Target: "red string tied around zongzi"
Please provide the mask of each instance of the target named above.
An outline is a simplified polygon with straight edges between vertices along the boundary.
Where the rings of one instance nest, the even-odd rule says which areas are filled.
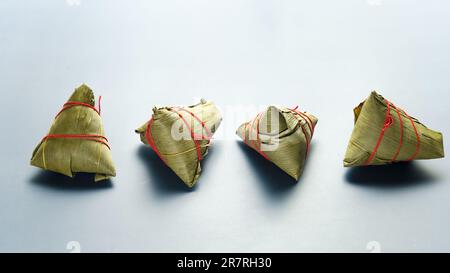
[[[396,150],[394,155],[391,161],[392,162],[396,161],[402,147],[403,143],[403,137],[404,131],[402,118],[399,109],[392,103],[385,99],[385,102],[387,107],[386,114],[382,129],[379,136],[373,151],[365,163],[365,165],[369,165],[371,163],[377,152],[387,129],[391,127],[394,123],[393,117],[390,112],[391,110],[391,105],[395,110],[399,119],[400,133],[399,143]],[[415,152],[405,161],[411,161],[416,157],[420,150],[420,137],[414,122],[412,118],[403,110],[401,110],[410,121],[414,131],[416,139],[416,147]]]
[[[298,124],[299,124],[305,137],[306,143],[306,150],[305,157],[307,156],[309,152],[310,144],[312,137],[314,133],[314,125],[312,121],[308,115],[298,110],[298,106],[295,107],[291,109],[288,108],[292,113],[301,118],[299,121],[298,119]],[[309,138],[304,127],[303,124],[301,124],[301,119],[303,119],[309,128],[310,134]]]
[[[261,148],[262,144],[261,140],[259,136],[260,132],[260,125],[259,120],[260,122],[260,117],[262,113],[258,113],[251,123],[249,134],[249,139],[252,143],[253,144],[253,148],[266,159],[270,161],[270,160],[267,155],[263,152]],[[249,121],[244,127],[243,132],[243,139],[245,144],[251,147],[248,143],[248,141],[246,137],[246,132],[247,128],[250,123]],[[256,140],[252,139],[251,137],[251,133],[253,130],[254,124],[256,120]]]
[[[208,144],[212,138],[212,134],[210,130],[206,125],[207,124],[192,112],[180,107],[173,107],[167,109],[177,114],[180,119],[181,119],[188,129],[190,133],[191,138],[194,142],[195,147],[198,161],[202,160],[202,156],[201,149],[200,145],[198,141],[199,139],[204,140],[208,140]],[[147,141],[151,147],[156,153],[161,160],[167,165],[166,159],[162,156],[160,152],[156,146],[152,133],[153,118],[151,118],[147,125],[147,128],[145,134]],[[202,127],[202,130],[206,130],[207,136],[195,134],[194,129],[190,126],[188,122],[185,118],[180,112],[186,112],[191,115],[194,119],[199,122]]]
[[[42,141],[45,141],[49,139],[79,139],[95,141],[104,145],[109,149],[110,149],[107,138],[104,136],[96,134],[49,134],[44,137]],[[99,96],[98,103],[98,109],[94,106],[90,104],[77,101],[69,101],[64,104],[62,108],[55,117],[55,119],[61,115],[64,111],[73,107],[78,106],[87,107],[93,110],[99,115],[101,114],[101,96]]]

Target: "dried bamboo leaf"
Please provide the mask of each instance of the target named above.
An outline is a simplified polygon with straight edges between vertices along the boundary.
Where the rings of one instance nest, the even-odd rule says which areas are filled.
[[[30,164],[43,169],[60,173],[72,177],[78,172],[95,174],[95,181],[103,180],[115,176],[115,170],[110,150],[106,138],[91,136],[104,136],[104,130],[101,118],[95,107],[95,99],[92,90],[87,86],[83,84],[75,90],[61,112],[56,116],[46,137],[42,139],[33,152]]]
[[[407,161],[415,159],[432,159],[444,157],[442,133],[431,130],[414,118],[410,116],[404,111],[373,91],[368,98],[354,109],[355,124],[344,159],[344,167],[364,165],[379,165],[386,164],[398,161]]]
[[[238,127],[236,134],[244,140],[244,142],[296,180],[298,180],[303,171],[309,146],[318,120],[314,115],[285,107],[280,107],[270,106],[263,112],[259,114],[253,119],[245,123]]]
[[[168,167],[172,169],[183,182],[189,187],[193,187],[199,178],[201,170],[200,162],[208,152],[211,138],[219,126],[222,119],[219,111],[213,102],[203,100],[195,105],[184,107],[168,107],[154,108],[152,118],[134,131],[140,135],[140,138],[143,143],[151,146]]]

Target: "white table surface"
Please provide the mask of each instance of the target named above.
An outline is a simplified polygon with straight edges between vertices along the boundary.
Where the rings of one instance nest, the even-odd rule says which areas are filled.
[[[271,1],[267,0],[239,1],[104,1],[70,0],[36,1],[5,0],[0,2],[0,86],[1,90],[0,217],[0,251],[47,251],[68,252],[72,245],[79,246],[83,252],[141,251],[146,252],[348,252],[368,252],[372,246],[382,251],[450,251],[450,193],[449,162],[447,158],[374,168],[343,169],[342,161],[353,126],[353,108],[375,89],[430,127],[444,133],[444,146],[448,148],[450,71],[450,3],[446,1],[374,0],[330,1]],[[28,165],[32,150],[47,131],[54,116],[75,88],[84,81],[103,97],[102,116],[118,174],[109,183],[93,185],[80,178],[73,181]],[[192,104],[202,97],[215,101],[222,111],[224,120],[215,137],[197,186],[189,191],[140,139],[133,130],[148,119],[154,105]],[[304,174],[297,184],[240,142],[234,134],[236,126],[269,104],[298,106],[318,116],[319,120]],[[235,114],[239,107],[248,110],[244,116]]]

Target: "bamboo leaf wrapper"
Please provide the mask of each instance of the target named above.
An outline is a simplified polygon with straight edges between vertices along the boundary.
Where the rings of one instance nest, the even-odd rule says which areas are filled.
[[[67,102],[54,119],[48,134],[42,139],[33,152],[30,164],[43,169],[60,173],[72,177],[78,172],[95,174],[95,181],[105,180],[116,175],[115,168],[113,163],[108,140],[106,139],[99,108],[95,108],[95,99],[92,90],[87,86],[83,84],[75,90]]]
[[[415,118],[410,116],[403,110],[374,91],[373,91],[368,98],[354,109],[355,124],[347,149],[344,160],[344,167],[364,165],[380,165],[400,161],[407,161],[419,159],[432,159],[444,157],[443,139],[441,133],[430,129],[421,123]]]
[[[318,120],[314,115],[294,109],[283,107],[270,106],[266,110],[259,114],[253,119],[243,124],[237,129],[236,134],[243,139],[245,143],[281,169],[297,181],[300,177],[304,168],[309,148],[316,124]]]
[[[153,114],[151,119],[134,131],[140,135],[141,141],[152,148],[165,163],[188,187],[193,187],[199,178],[201,170],[201,161],[207,154],[210,144],[211,138],[218,128],[222,119],[221,114],[213,102],[203,100],[195,105],[184,107],[177,107],[173,106],[157,108],[153,108]]]

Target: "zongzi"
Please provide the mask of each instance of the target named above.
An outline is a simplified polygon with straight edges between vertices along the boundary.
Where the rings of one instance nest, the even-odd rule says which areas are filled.
[[[54,119],[48,134],[43,138],[33,152],[31,160],[31,165],[48,170],[60,173],[72,177],[77,173],[91,173],[95,174],[95,181],[103,180],[115,176],[115,170],[107,138],[105,136],[104,130],[100,114],[100,96],[98,108],[95,107],[95,100],[93,92],[89,87],[83,84],[75,90],[68,100],[63,106]]]
[[[211,138],[219,126],[222,119],[219,111],[212,101],[206,101],[202,99],[201,102],[195,105],[186,107],[169,107],[153,108],[153,114],[150,120],[134,131],[140,135],[141,141],[145,144],[149,145],[165,164],[174,171],[181,180],[189,187],[193,187],[199,178],[201,170],[200,162],[207,154],[209,147]]]
[[[444,157],[443,142],[442,134],[426,127],[415,118],[410,116],[404,111],[380,95],[373,91],[369,97],[354,109],[354,114],[355,124],[344,159],[344,167],[363,165],[379,165],[386,164],[398,161],[409,161],[417,159],[431,159]]]
[[[311,114],[297,110],[297,108],[292,109],[283,107],[279,108],[274,106],[270,106],[264,111],[260,113],[253,119],[241,125],[237,130],[236,134],[243,139],[245,143],[281,169],[297,181],[302,174],[315,126],[319,120]]]

